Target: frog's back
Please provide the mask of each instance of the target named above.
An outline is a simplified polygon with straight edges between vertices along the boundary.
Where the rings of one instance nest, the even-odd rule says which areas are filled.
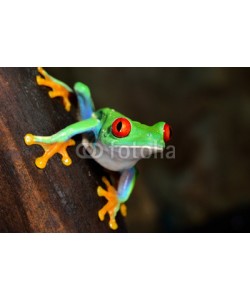
[[[110,121],[108,122],[111,123],[117,118],[121,117],[125,117],[126,116],[122,114],[113,109],[109,108],[105,107],[107,108],[98,109],[95,113],[96,117],[103,123],[106,121]]]

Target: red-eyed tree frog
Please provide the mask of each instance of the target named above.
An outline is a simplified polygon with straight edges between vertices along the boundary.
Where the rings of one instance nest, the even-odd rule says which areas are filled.
[[[106,198],[108,202],[98,213],[99,218],[102,222],[108,212],[109,216],[109,227],[114,230],[118,228],[116,221],[116,214],[120,210],[122,215],[126,217],[127,211],[125,204],[129,197],[133,189],[136,178],[135,164],[142,158],[163,150],[166,144],[171,139],[171,127],[164,122],[160,122],[152,126],[148,126],[132,120],[121,114],[113,109],[107,108],[95,110],[90,91],[87,85],[80,82],[75,83],[73,90],[64,83],[51,76],[42,68],[37,68],[40,75],[36,76],[37,84],[51,88],[49,92],[49,98],[62,97],[65,109],[69,112],[71,105],[70,100],[70,94],[74,93],[77,98],[80,114],[80,121],[68,126],[60,131],[51,136],[38,136],[30,134],[26,134],[24,138],[26,145],[38,144],[45,149],[44,155],[36,159],[35,163],[38,168],[44,169],[48,161],[54,154],[58,153],[62,155],[62,163],[68,167],[72,162],[67,152],[67,147],[75,145],[75,141],[70,138],[75,135],[83,133],[92,133],[92,137],[90,140],[85,134],[82,142],[87,151],[100,165],[109,170],[120,172],[120,177],[117,189],[113,187],[105,176],[102,180],[106,186],[106,190],[100,186],[96,187],[98,196]]]

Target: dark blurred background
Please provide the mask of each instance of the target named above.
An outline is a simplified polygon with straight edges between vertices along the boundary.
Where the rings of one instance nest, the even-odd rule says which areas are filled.
[[[137,121],[150,125],[160,121],[167,121],[173,127],[173,137],[171,144],[175,146],[176,152],[176,158],[171,160],[167,159],[149,159],[140,161],[138,165],[139,175],[134,191],[128,202],[128,216],[126,220],[129,232],[250,232],[250,69],[246,68],[46,68],[51,74],[72,86],[77,81],[82,81],[90,87],[96,108],[111,107]]]

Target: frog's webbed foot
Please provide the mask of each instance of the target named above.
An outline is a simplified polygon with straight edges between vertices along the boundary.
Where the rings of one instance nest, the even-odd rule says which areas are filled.
[[[126,217],[127,215],[127,206],[123,203],[122,205],[121,203],[120,210],[120,211],[123,217]]]
[[[50,144],[39,142],[36,141],[36,136],[35,136],[31,134],[26,134],[24,139],[26,144],[28,145],[32,145],[34,144],[39,145],[43,148],[45,152],[42,156],[37,158],[35,162],[36,166],[41,169],[45,168],[47,163],[49,159],[57,153],[61,154],[62,156],[62,163],[67,166],[71,165],[72,161],[68,154],[66,149],[68,146],[72,146],[75,145],[75,140],[71,139],[65,142],[61,142]]]
[[[39,67],[38,72],[43,76],[37,75],[36,78],[37,84],[43,86],[50,87],[52,90],[48,93],[50,98],[61,97],[62,97],[64,106],[66,111],[70,111],[71,105],[69,98],[69,97],[71,93],[71,89],[65,84],[49,75],[43,68]]]
[[[106,198],[108,202],[100,211],[99,209],[98,215],[101,221],[103,221],[106,214],[108,213],[110,218],[109,223],[110,228],[114,230],[116,230],[118,227],[115,217],[120,208],[120,203],[118,198],[116,189],[109,182],[106,177],[103,177],[102,180],[106,186],[107,190],[104,189],[100,186],[98,186],[97,192],[98,196],[102,197],[102,196]],[[121,204],[121,212],[123,216],[126,216],[126,212],[127,212],[125,204]]]

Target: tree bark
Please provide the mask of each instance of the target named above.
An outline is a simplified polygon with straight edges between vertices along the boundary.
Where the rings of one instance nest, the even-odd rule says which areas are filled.
[[[76,155],[76,147],[67,148],[73,162],[70,167],[63,166],[60,155],[54,156],[48,163],[45,169],[41,170],[34,165],[35,158],[42,155],[43,149],[38,145],[26,146],[24,142],[24,137],[27,132],[37,135],[50,135],[77,121],[75,113],[76,109],[69,113],[64,110],[59,98],[52,100],[48,97],[48,88],[37,86],[35,78],[38,73],[35,68],[0,68],[0,153],[1,157],[0,170],[0,232],[113,232],[108,225],[108,217],[102,223],[98,217],[98,211],[106,203],[105,199],[97,196],[97,186],[102,185],[101,178],[106,172],[93,159],[82,159]],[[118,232],[126,231],[123,219],[119,214],[117,218],[118,226]],[[80,143],[82,137],[79,136],[76,141]]]

